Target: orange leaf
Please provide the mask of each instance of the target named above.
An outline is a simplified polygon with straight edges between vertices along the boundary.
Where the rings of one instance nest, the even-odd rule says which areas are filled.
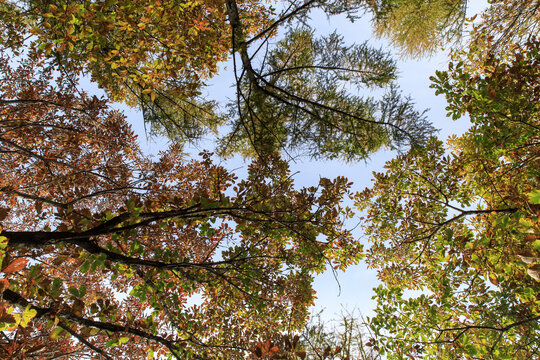
[[[2,270],[5,273],[12,273],[20,270],[24,268],[28,262],[28,260],[24,258],[17,258]]]
[[[490,274],[489,277],[490,282],[494,285],[498,285],[498,280],[496,276],[492,274]]]
[[[274,346],[270,348],[268,352],[269,355],[271,355],[278,351],[280,349],[276,346]]]
[[[4,278],[0,278],[0,291],[4,291],[2,290],[9,288],[9,284],[10,285],[8,280]]]

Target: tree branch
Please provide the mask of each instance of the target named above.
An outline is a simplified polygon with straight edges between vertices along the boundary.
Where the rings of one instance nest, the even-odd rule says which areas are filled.
[[[137,336],[160,344],[168,348],[171,353],[176,359],[181,360],[181,359],[176,352],[176,347],[175,342],[166,339],[158,335],[151,334],[139,329],[127,326],[88,319],[64,310],[58,312],[51,308],[44,308],[33,305],[19,294],[7,289],[3,291],[3,299],[15,305],[19,305],[26,308],[27,306],[36,311],[36,318],[40,318],[53,315],[75,323],[82,326],[91,327],[101,330],[108,331],[114,333],[125,333]]]

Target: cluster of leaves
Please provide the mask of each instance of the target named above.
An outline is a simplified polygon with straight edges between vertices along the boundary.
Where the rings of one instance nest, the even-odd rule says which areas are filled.
[[[206,79],[216,74],[218,62],[226,60],[229,53],[231,38],[224,5],[219,1],[55,1],[12,2],[3,0],[0,4],[0,20],[4,29],[3,43],[13,51],[19,52],[28,46],[42,56],[52,58],[63,71],[80,72],[91,75],[92,79],[104,90],[111,99],[142,108],[146,121],[152,124],[154,132],[164,134],[177,140],[192,141],[209,132],[215,132],[225,120],[214,112],[213,103],[200,98],[200,90]],[[261,31],[273,10],[256,0],[238,1],[245,18],[246,33]]]
[[[387,52],[373,48],[366,43],[359,45],[347,45],[339,34],[334,33],[317,38],[313,29],[304,23],[291,25],[283,38],[265,52],[259,63],[255,61],[259,52],[267,47],[260,45],[253,51],[249,50],[258,36],[247,39],[243,30],[244,26],[232,0],[227,1],[234,35],[234,49],[240,60],[233,63],[237,82],[237,96],[231,107],[231,112],[234,116],[231,133],[221,140],[221,153],[227,155],[234,151],[250,157],[282,149],[303,152],[314,158],[339,158],[347,160],[362,160],[382,147],[400,148],[422,144],[434,131],[421,112],[416,111],[411,100],[402,97],[395,83],[396,65]],[[314,7],[313,2],[308,2],[284,14],[274,23],[279,23]],[[378,99],[358,96],[359,90],[383,90],[384,95]]]
[[[283,1],[280,14],[269,3],[252,0],[96,1],[0,1],[0,75],[0,223],[0,291],[0,354],[6,358],[199,358],[348,359],[355,356],[399,358],[533,358],[538,354],[540,307],[537,282],[540,252],[539,202],[539,41],[522,35],[538,26],[538,1],[496,0],[475,30],[471,50],[434,79],[434,87],[448,98],[450,117],[469,115],[473,126],[464,136],[451,138],[448,147],[431,137],[434,128],[395,87],[396,65],[387,53],[364,44],[348,46],[337,33],[317,38],[306,22],[312,9],[321,9],[328,14],[346,13],[354,19],[358,11],[371,11],[378,33],[389,37],[409,55],[427,54],[462,31],[465,0],[359,0]],[[330,266],[341,270],[361,259],[361,246],[342,224],[353,214],[341,204],[351,185],[345,178],[321,179],[316,187],[296,189],[287,164],[276,155],[278,151],[305,151],[312,157],[364,159],[382,147],[399,148],[413,148],[387,164],[387,173],[377,174],[375,186],[355,196],[360,210],[368,210],[366,232],[372,239],[369,264],[380,269],[383,285],[376,290],[379,304],[371,324],[376,333],[367,345],[347,318],[342,335],[331,336],[319,323],[301,337],[285,335],[302,329],[313,297],[312,276]],[[234,153],[256,157],[244,181],[214,163],[206,152],[200,160],[185,161],[178,145],[160,154],[157,160],[144,156],[122,114],[110,110],[108,100],[90,96],[77,87],[79,76],[89,74],[111,99],[140,107],[155,130],[182,144],[228,124],[231,132],[220,136],[219,149],[224,156]],[[202,87],[231,52],[237,89],[227,116],[218,112],[215,104],[200,97]],[[355,90],[384,90],[382,98],[360,97]],[[276,42],[269,42],[283,26],[289,30]]]
[[[402,100],[394,86],[395,65],[388,55],[365,45],[348,47],[337,34],[317,40],[310,29],[295,27],[271,50],[256,71],[254,47],[262,48],[281,26],[305,19],[310,10],[320,7],[336,13],[344,1],[311,1],[291,5],[278,15],[266,2],[246,1],[13,1],[1,0],[0,119],[0,204],[2,273],[0,309],[1,355],[7,358],[179,358],[235,358],[274,356],[287,350],[290,357],[304,358],[307,354],[297,349],[298,338],[280,336],[302,328],[313,300],[312,276],[330,266],[341,270],[361,259],[361,246],[342,223],[353,214],[340,205],[350,186],[345,178],[321,179],[316,187],[296,189],[286,164],[275,154],[279,149],[307,147],[313,156],[364,158],[381,147],[420,143],[433,130],[408,99]],[[230,51],[241,60],[242,70],[237,69],[237,91],[232,134],[224,137],[223,154],[233,145],[236,150],[259,155],[242,182],[204,153],[199,161],[185,161],[179,147],[173,147],[154,160],[141,154],[134,134],[121,113],[109,109],[109,100],[140,106],[146,120],[158,125],[154,129],[180,141],[193,140],[225,123],[225,117],[215,112],[215,104],[198,97],[205,80],[216,73],[217,63],[226,59]],[[388,89],[384,100],[361,99],[341,89],[351,85]],[[110,100],[89,96],[78,87],[81,75],[89,75],[106,93]],[[345,139],[335,142],[337,129]],[[270,339],[281,339],[277,349]],[[314,84],[303,89],[301,82]]]
[[[540,5],[537,1],[521,0],[491,0],[490,5],[482,15],[482,21],[474,26],[472,33],[472,42],[477,51],[482,49],[484,53],[496,53],[500,51],[504,52],[506,46],[514,44],[523,44],[531,34],[537,34],[540,30]]]
[[[6,58],[0,64],[2,76],[0,103],[0,193],[3,257],[1,315],[3,334],[2,357],[21,358],[39,356],[78,358],[92,357],[133,359],[167,355],[178,359],[219,357],[244,358],[250,354],[258,341],[301,328],[313,299],[312,276],[329,266],[343,268],[358,261],[362,248],[343,227],[343,220],[351,215],[340,204],[350,185],[344,178],[322,179],[316,187],[296,189],[286,163],[275,156],[262,158],[250,165],[248,178],[241,181],[222,167],[214,164],[206,153],[200,161],[185,161],[179,148],[171,148],[154,161],[142,155],[132,131],[121,113],[109,109],[106,100],[88,96],[76,87],[77,81],[43,60],[31,58],[14,68]]]
[[[377,309],[371,324],[378,336],[377,349],[390,359],[415,358],[444,359],[501,359],[534,358],[539,354],[540,307],[538,267],[540,256],[540,181],[540,84],[539,41],[533,37],[526,42],[507,47],[504,52],[487,56],[474,46],[449,66],[449,71],[437,73],[433,80],[435,89],[447,97],[449,114],[455,120],[464,114],[469,114],[472,126],[463,136],[450,138],[446,147],[435,138],[423,149],[400,156],[386,164],[386,172],[375,174],[375,186],[357,195],[358,208],[367,210],[366,231],[373,243],[368,253],[368,263],[378,269],[383,285],[376,289]]]
[[[225,60],[228,54],[230,38],[224,5],[218,1],[99,1],[72,1],[53,0],[49,1],[29,1],[17,12],[27,17],[29,32],[35,36],[35,43],[46,55],[53,54],[65,68],[88,71],[98,84],[107,91],[110,97],[115,100],[132,99],[147,93],[153,101],[159,92],[165,91],[170,94],[192,95],[201,85],[201,80],[217,72],[217,62]],[[268,9],[253,0],[240,1],[241,8],[246,11],[246,27],[250,33],[256,31],[265,24]]]

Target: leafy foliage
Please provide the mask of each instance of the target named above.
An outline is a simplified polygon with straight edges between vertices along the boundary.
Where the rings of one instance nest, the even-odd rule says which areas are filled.
[[[470,1],[461,0],[374,0],[359,2],[367,12],[371,13],[375,34],[389,39],[392,45],[399,49],[402,56],[409,57],[417,57],[429,56],[449,44],[457,44],[466,34],[472,42],[489,51],[499,51],[509,44],[518,43],[531,34],[537,33],[539,29],[539,5],[537,1],[521,0],[492,0],[480,16],[481,21],[473,23],[477,15],[467,20],[466,15],[467,6]],[[486,41],[492,45],[488,48],[484,47]],[[465,26],[472,25],[472,29]]]
[[[460,38],[464,27],[467,4],[467,0],[377,0],[366,2],[369,9],[373,14],[373,22],[376,35],[389,38],[390,42],[400,50],[402,55],[412,57],[420,57],[432,54],[448,43],[454,42]]]
[[[107,101],[88,96],[75,86],[77,79],[58,72],[52,65],[31,57],[14,69],[5,58],[0,64],[2,78],[0,102],[0,189],[2,268],[0,312],[3,336],[1,351],[4,357],[27,358],[44,348],[49,357],[68,356],[75,359],[89,357],[138,359],[167,356],[180,359],[199,358],[244,358],[253,353],[256,343],[301,328],[313,299],[312,275],[324,270],[327,264],[341,269],[358,261],[362,248],[343,227],[342,221],[351,214],[339,204],[351,185],[342,176],[334,180],[322,179],[315,187],[296,189],[286,163],[275,156],[262,158],[250,165],[248,178],[240,181],[231,173],[212,162],[209,154],[203,154],[201,161],[186,161],[178,148],[172,148],[153,160],[142,155],[132,131],[120,112],[109,110]]]
[[[367,210],[366,230],[373,244],[368,253],[368,262],[379,269],[379,275],[384,284],[376,289],[378,301],[377,314],[370,322],[380,339],[376,347],[390,359],[401,359],[405,357],[437,359],[500,359],[533,358],[538,356],[540,309],[538,268],[540,228],[538,219],[540,212],[535,195],[540,186],[539,159],[540,99],[538,41],[533,38],[524,44],[508,47],[503,56],[489,56],[479,65],[474,47],[458,64],[450,64],[448,72],[438,72],[433,86],[447,97],[449,115],[456,119],[467,113],[473,125],[463,136],[450,138],[447,147],[434,138],[424,150],[412,151],[387,163],[385,173],[377,173],[375,186],[357,195],[358,207]]]
[[[217,73],[217,63],[227,59],[231,39],[225,9],[221,1],[65,1],[61,0],[13,2],[1,1],[0,20],[5,28],[3,41],[12,49],[19,51],[24,38],[30,39],[30,47],[40,55],[55,60],[59,71],[76,72],[90,75],[112,100],[123,101],[132,106],[141,108],[146,122],[152,124],[152,132],[164,134],[181,141],[195,141],[208,132],[216,132],[218,127],[223,124],[224,118],[215,113],[213,103],[201,98],[200,90],[204,85],[204,81]],[[261,29],[272,10],[257,1],[238,1],[245,18],[246,33],[252,33]]]
[[[493,54],[500,51],[504,52],[505,47],[512,44],[522,44],[528,39],[529,35],[533,35],[538,33],[540,29],[540,14],[539,16],[540,5],[537,1],[519,0],[494,0],[482,15],[481,21],[472,29],[472,42],[477,45],[477,50],[484,50],[485,54]]]
[[[59,63],[71,69],[83,69],[91,74],[96,82],[107,91],[114,100],[121,100],[142,94],[155,95],[162,90],[172,94],[190,95],[200,87],[201,80],[217,72],[216,63],[226,59],[230,42],[224,9],[219,1],[96,1],[72,1],[52,0],[25,2],[24,14],[31,20],[30,32],[37,37],[36,43],[43,52],[54,55]],[[239,2],[242,10],[246,10],[246,31],[254,31],[264,24],[265,8],[252,0]],[[257,17],[251,16],[252,11],[256,13]]]

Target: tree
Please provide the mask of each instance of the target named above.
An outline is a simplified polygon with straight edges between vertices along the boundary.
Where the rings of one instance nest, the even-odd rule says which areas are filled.
[[[224,6],[218,1],[99,1],[75,1],[51,0],[50,1],[6,2],[4,6],[10,6],[14,12],[27,19],[27,31],[34,36],[32,45],[38,47],[43,53],[54,56],[57,62],[67,68],[88,72],[99,85],[106,90],[112,99],[121,100],[142,94],[151,94],[162,90],[171,95],[175,94],[192,95],[200,86],[202,80],[217,72],[217,63],[225,60],[228,54],[230,39]],[[241,9],[245,12],[246,32],[251,33],[258,30],[265,22],[269,10],[254,0],[239,1]]]
[[[32,35],[32,47],[42,56],[51,58],[61,70],[87,73],[115,100],[125,101],[142,109],[145,120],[152,125],[152,131],[167,135],[179,144],[196,140],[206,134],[213,133],[219,138],[221,155],[239,152],[248,156],[269,154],[277,150],[302,151],[313,157],[362,159],[382,147],[400,148],[419,145],[433,130],[422,114],[415,110],[411,100],[400,95],[395,82],[396,65],[385,52],[363,45],[349,46],[336,34],[317,39],[305,20],[312,9],[322,9],[330,15],[360,7],[356,2],[308,0],[299,4],[282,1],[284,10],[280,14],[266,2],[226,0],[225,5],[218,1],[181,1],[155,2],[109,1],[102,2],[82,1],[56,1],[26,1],[24,7],[8,2],[2,5],[15,15],[6,15],[1,19],[8,27],[23,19],[27,26],[13,30],[19,36]],[[217,63],[226,59],[232,53],[237,84],[236,97],[226,114],[216,111],[216,104],[200,96],[205,80],[217,73]],[[380,99],[356,95],[362,89],[383,89],[385,93]],[[290,30],[274,45],[268,42],[285,26]],[[11,39],[12,48],[21,45],[20,41]],[[217,133],[224,129],[231,129],[229,133]]]
[[[537,34],[540,29],[540,14],[539,16],[540,4],[538,1],[519,0],[499,0],[490,2],[491,4],[482,15],[481,22],[472,29],[472,44],[477,43],[478,49],[482,49],[487,53],[496,53],[504,50],[505,46],[525,42],[530,34]]]
[[[313,274],[324,270],[327,264],[339,268],[358,262],[362,248],[343,227],[343,218],[350,216],[349,210],[341,208],[340,202],[348,193],[349,183],[342,176],[334,180],[322,179],[315,187],[296,189],[286,163],[274,155],[262,158],[250,165],[248,178],[240,181],[232,173],[213,163],[209,154],[203,154],[201,160],[185,161],[177,146],[160,154],[156,161],[141,154],[132,131],[120,112],[109,110],[107,100],[89,96],[75,86],[79,79],[57,70],[54,65],[38,58],[23,59],[17,68],[12,68],[10,60],[3,58],[0,64],[3,81],[0,85],[0,191],[1,251],[0,352],[4,358],[115,358],[138,359],[167,356],[178,359],[243,358],[252,355],[257,343],[302,327],[313,298],[311,283]]]
[[[376,0],[365,2],[368,9],[373,15],[372,21],[374,25],[375,35],[388,38],[393,45],[400,50],[402,56],[411,57],[421,57],[431,55],[445,45],[454,43],[461,38],[466,19],[467,0]]]
[[[168,129],[172,138],[177,131],[183,135],[175,138],[194,141],[207,132],[214,132],[224,122],[223,118],[214,113],[213,103],[200,98],[200,90],[206,80],[217,72],[217,64],[226,60],[229,53],[230,36],[224,7],[221,1],[68,1],[61,0],[14,2],[3,0],[0,20],[6,29],[4,40],[13,50],[26,44],[45,57],[52,58],[59,66],[59,71],[78,72],[89,75],[114,101],[123,101],[131,106],[143,108],[146,121],[154,123],[156,133]],[[262,27],[272,10],[256,0],[238,1],[245,17],[246,31],[249,35]],[[31,39],[25,44],[21,38]]]
[[[358,207],[367,211],[366,231],[373,243],[368,253],[368,264],[379,269],[379,275],[384,284],[375,290],[379,305],[371,324],[378,337],[377,348],[390,359],[415,358],[438,359],[518,359],[535,358],[539,355],[540,303],[537,270],[540,257],[539,138],[540,131],[539,41],[533,37],[525,42],[507,47],[504,52],[487,56],[475,46],[445,72],[437,72],[433,86],[448,99],[449,115],[456,119],[465,114],[469,115],[472,126],[463,136],[450,138],[447,146],[433,138],[425,149],[412,151],[387,163],[385,173],[376,173],[374,186],[357,195]]]
[[[395,85],[395,64],[386,52],[374,49],[366,44],[347,46],[340,35],[335,33],[316,39],[314,32],[304,21],[311,9],[318,7],[330,13],[345,11],[340,1],[306,2],[288,9],[273,22],[271,26],[255,36],[248,38],[241,15],[234,0],[226,0],[232,30],[234,67],[237,84],[236,100],[232,104],[231,111],[235,118],[232,123],[232,132],[222,139],[221,151],[225,154],[239,150],[249,156],[266,153],[281,149],[288,151],[306,151],[311,157],[341,158],[347,160],[360,160],[384,146],[395,148],[420,145],[434,130],[421,113],[415,110],[411,100],[401,96]],[[286,34],[274,47],[266,49],[258,64],[255,60],[257,55],[268,41],[269,32],[285,22],[291,22],[296,18],[301,21],[301,26],[293,22]],[[378,100],[360,97],[347,89],[351,87],[385,90],[386,94]],[[255,51],[250,53],[251,47],[255,47]]]
[[[331,323],[325,322],[321,319],[321,313],[313,315],[302,334],[301,341],[305,347],[307,359],[321,359],[344,360],[352,359],[363,360],[380,360],[381,356],[376,351],[369,347],[371,340],[370,330],[366,325],[365,319],[361,316],[357,316],[354,312],[349,313],[342,313],[339,317]]]
[[[355,359],[360,360],[380,360],[381,356],[376,351],[370,347],[375,339],[371,338],[366,342],[366,336],[371,335],[365,321],[362,317],[358,317],[353,313],[344,313],[336,320],[329,323],[321,319],[322,311],[311,316],[309,320],[301,334],[286,334],[257,344],[254,352],[257,359],[291,359],[312,360],[316,359],[341,360]]]
[[[496,51],[503,49],[505,45],[519,42],[530,34],[538,33],[540,22],[538,12],[540,5],[537,1],[523,0],[491,0],[488,7],[480,15],[481,22],[473,23],[478,14],[466,19],[467,6],[470,2],[466,0],[372,0],[362,2],[365,10],[371,14],[376,36],[388,38],[394,47],[399,49],[402,56],[409,57],[421,57],[431,55],[440,49],[448,45],[457,45],[463,37],[468,37],[472,43],[478,42],[482,43],[489,37],[492,46],[488,51]],[[485,48],[481,43],[479,48]]]

